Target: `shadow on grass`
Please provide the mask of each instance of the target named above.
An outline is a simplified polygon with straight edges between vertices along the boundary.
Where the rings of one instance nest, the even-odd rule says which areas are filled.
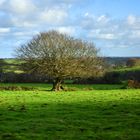
[[[0,139],[4,140],[8,139],[13,140],[22,140],[26,139],[41,140],[66,140],[64,139],[71,140],[86,140],[90,139],[95,140],[93,139],[104,140],[117,140],[119,139],[136,140],[140,139],[139,130],[140,130],[139,109],[140,105],[138,101],[132,103],[123,101],[109,102],[96,100],[92,101],[91,100],[87,101],[83,101],[63,103],[59,100],[55,102],[56,101],[50,102],[48,98],[48,101],[44,101],[36,103],[32,103],[20,102],[17,104],[9,104],[0,107]],[[40,95],[36,95],[37,98]]]

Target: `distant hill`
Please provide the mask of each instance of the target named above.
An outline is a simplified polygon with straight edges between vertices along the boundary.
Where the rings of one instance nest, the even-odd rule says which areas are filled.
[[[6,73],[10,72],[15,73],[22,73],[21,69],[20,71],[20,65],[24,62],[14,58],[6,58],[4,59],[0,59],[0,70],[1,68],[3,72]]]
[[[20,71],[20,66],[23,62],[23,61],[13,58],[6,58],[4,59],[0,59],[0,69],[3,69],[3,73],[4,72],[8,73],[7,72],[22,73],[21,69]],[[140,57],[104,57],[105,62],[109,64],[109,65],[116,66],[116,65],[119,66],[126,66],[126,63],[129,59],[134,58],[139,58],[140,60]]]
[[[104,57],[105,62],[111,65],[120,65],[125,66],[127,61],[130,59],[135,58],[136,58],[140,59],[140,57]]]
[[[88,82],[91,83],[91,82],[96,83],[120,83],[129,79],[134,79],[140,81],[140,66],[126,67],[126,62],[130,59],[135,58],[133,57],[105,57],[104,59],[106,63],[110,64],[108,65],[107,66],[107,70],[106,74],[98,79],[93,79],[90,81],[86,81],[88,84]],[[46,79],[49,81],[51,79],[47,79],[49,77],[45,77],[44,75],[35,75],[24,73],[20,68],[22,63],[25,63],[22,61],[17,59],[11,58],[7,58],[9,59],[0,59],[0,81],[5,82],[46,82]],[[139,58],[140,60],[140,57],[136,57]]]

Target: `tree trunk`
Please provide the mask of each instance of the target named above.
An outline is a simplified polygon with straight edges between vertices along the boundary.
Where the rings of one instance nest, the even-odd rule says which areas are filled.
[[[64,89],[61,84],[62,82],[63,81],[59,78],[56,78],[55,82],[54,80],[52,91],[60,91]]]

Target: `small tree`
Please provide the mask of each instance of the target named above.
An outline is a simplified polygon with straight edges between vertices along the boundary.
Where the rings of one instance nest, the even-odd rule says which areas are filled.
[[[98,51],[95,47],[93,43],[86,42],[79,39],[75,39],[65,34],[58,33],[57,31],[48,31],[50,32],[45,32],[41,33],[33,38],[30,42],[22,46],[16,50],[17,57],[25,61],[26,67],[23,67],[29,72],[36,72],[47,75],[48,76],[54,79],[53,87],[52,90],[59,91],[57,90],[62,90],[63,88],[61,84],[62,80],[66,78],[81,77],[88,77],[98,75],[101,71],[102,70],[101,63],[101,59],[98,55]]]
[[[140,59],[138,58],[131,58],[127,60],[126,65],[129,67],[140,66]]]

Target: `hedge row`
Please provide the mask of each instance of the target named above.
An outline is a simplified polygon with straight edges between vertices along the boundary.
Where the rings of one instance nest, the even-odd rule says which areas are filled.
[[[91,78],[84,79],[78,78],[73,79],[74,82],[72,83],[81,84],[91,84],[95,83],[118,84],[122,82],[122,81],[131,80],[139,81],[140,83],[140,71],[129,71],[119,72],[115,71],[113,72],[108,72],[101,77]],[[32,74],[28,74],[22,73],[24,74],[7,73],[0,73],[0,82],[7,82],[18,83],[16,82],[21,83],[19,82],[24,83],[22,82],[27,83],[27,82],[38,83],[42,83],[46,82],[48,83],[52,82],[52,79],[48,77],[43,75]]]

